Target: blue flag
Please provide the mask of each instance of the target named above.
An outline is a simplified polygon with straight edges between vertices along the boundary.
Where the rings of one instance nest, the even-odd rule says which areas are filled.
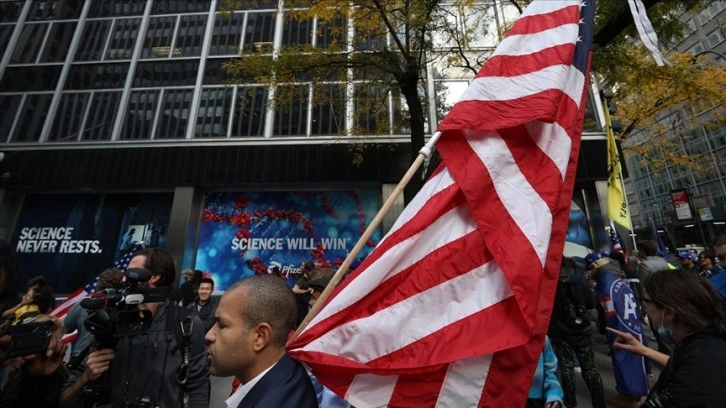
[[[652,232],[656,241],[658,245],[658,255],[662,257],[667,261],[669,261],[668,250],[667,246],[664,243],[660,235],[659,234],[656,226],[653,219],[651,219]]]
[[[638,340],[643,341],[642,329],[637,304],[632,291],[627,281],[607,271],[603,271],[595,276],[596,284],[595,288],[597,297],[604,310],[606,326],[624,332],[632,334]],[[616,385],[616,389],[620,394],[637,397],[647,395],[649,387],[644,358],[632,353],[614,348],[613,343],[616,336],[608,331],[607,336],[610,349]]]

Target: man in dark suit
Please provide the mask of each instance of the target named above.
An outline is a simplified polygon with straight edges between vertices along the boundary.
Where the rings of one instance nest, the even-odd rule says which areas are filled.
[[[297,306],[293,293],[284,281],[272,275],[262,275],[244,279],[227,290],[221,299],[215,315],[217,322],[206,335],[209,355],[210,373],[215,376],[235,376],[241,380],[241,386],[226,400],[227,407],[236,408],[268,407],[317,408],[318,404],[314,388],[304,368],[287,355],[285,347],[288,337],[295,327]]]

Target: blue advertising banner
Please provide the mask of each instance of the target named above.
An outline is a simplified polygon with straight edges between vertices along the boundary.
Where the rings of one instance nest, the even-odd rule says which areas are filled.
[[[292,287],[300,272],[300,266],[303,261],[312,261],[321,267],[337,267],[345,258],[380,208],[380,190],[376,188],[357,188],[353,190],[330,191],[211,193],[206,195],[199,237],[195,268],[209,273],[214,277],[216,290],[224,290],[239,279],[257,274],[266,274],[273,265],[278,267],[282,276]],[[382,237],[380,231],[376,231],[359,255],[353,266],[368,255]]]
[[[11,245],[20,262],[22,275],[20,291],[25,291],[25,282],[32,277],[43,274],[56,294],[68,294],[91,282],[104,270],[112,266],[114,261],[135,242],[142,242],[147,246],[164,246],[172,202],[172,194],[30,194],[25,198],[17,224],[12,236]]]

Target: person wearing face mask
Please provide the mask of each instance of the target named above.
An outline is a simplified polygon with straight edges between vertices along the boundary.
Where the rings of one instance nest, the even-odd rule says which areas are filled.
[[[650,392],[643,406],[650,407],[726,407],[726,390],[722,376],[726,371],[726,306],[714,288],[703,278],[689,271],[676,270],[653,273],[643,281],[644,295],[641,300],[650,319],[655,322],[661,335],[676,346],[670,356],[646,347],[630,334],[614,330],[609,330],[617,336],[615,347],[650,359],[664,368],[657,382]]]

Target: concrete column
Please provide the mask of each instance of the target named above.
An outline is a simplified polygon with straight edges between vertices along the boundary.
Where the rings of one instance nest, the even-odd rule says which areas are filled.
[[[24,202],[25,194],[24,192],[9,190],[0,188],[0,240],[9,243],[16,226],[17,221]]]
[[[385,215],[380,225],[383,235],[387,234],[393,226],[395,222],[402,212],[404,208],[404,204],[403,193],[397,199],[392,207]],[[381,205],[391,196],[397,185],[395,184],[383,184],[381,188],[382,199],[381,200]]]
[[[169,228],[167,234],[166,250],[170,252],[174,259],[177,266],[177,284],[180,278],[180,274],[182,270],[194,267],[195,263],[197,241],[198,237],[198,231],[203,204],[203,193],[199,188],[188,186],[175,188],[170,217]]]

